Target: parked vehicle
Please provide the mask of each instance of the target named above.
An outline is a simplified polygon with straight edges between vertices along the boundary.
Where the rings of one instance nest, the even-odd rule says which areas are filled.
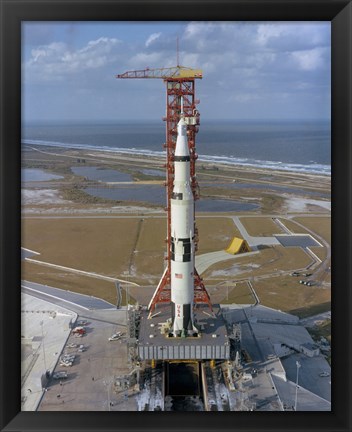
[[[71,343],[67,345],[67,348],[76,348],[77,346],[77,344],[73,343]]]
[[[80,326],[76,327],[72,330],[73,335],[74,334],[80,334],[84,335],[86,333],[86,329],[84,327]]]
[[[61,359],[61,361],[74,361],[76,356],[75,355],[71,356],[69,356],[65,355],[67,356],[62,356]]]
[[[55,372],[53,375],[53,379],[59,380],[64,379],[65,379],[69,376],[68,375],[66,371],[58,371],[60,372]]]
[[[75,356],[63,356],[60,358],[60,362],[63,363],[73,363],[75,359]]]
[[[76,356],[74,355],[72,356],[62,356],[60,360],[60,364],[64,364],[69,363],[72,365],[74,361]]]
[[[107,339],[110,341],[112,341],[117,340],[121,338],[122,334],[123,333],[119,332],[112,335],[112,336]]]
[[[295,271],[296,272],[291,273],[291,276],[300,276],[300,273]]]
[[[62,366],[69,367],[70,367],[74,364],[71,362],[60,362],[60,365]]]
[[[326,371],[323,372],[318,375],[321,377],[329,377],[330,375],[330,373]]]
[[[76,355],[72,353],[66,353],[66,352],[62,354],[62,357],[70,357],[75,358]]]

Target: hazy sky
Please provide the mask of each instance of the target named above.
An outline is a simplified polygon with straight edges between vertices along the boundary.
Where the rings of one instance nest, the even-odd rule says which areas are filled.
[[[165,115],[165,84],[159,79],[121,80],[115,78],[116,74],[136,69],[176,66],[176,40],[179,36],[180,65],[203,69],[203,80],[196,80],[196,94],[200,101],[199,109],[202,119],[330,119],[331,92],[330,73],[331,50],[330,45],[331,27],[329,22],[97,22],[28,22],[22,24],[22,95],[23,117],[24,121],[100,120],[150,119],[158,121]]]

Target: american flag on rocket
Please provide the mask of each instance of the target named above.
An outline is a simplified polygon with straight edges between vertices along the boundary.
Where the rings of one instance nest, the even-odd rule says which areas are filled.
[[[184,276],[180,273],[175,273],[175,277],[179,279],[182,279],[183,277]]]

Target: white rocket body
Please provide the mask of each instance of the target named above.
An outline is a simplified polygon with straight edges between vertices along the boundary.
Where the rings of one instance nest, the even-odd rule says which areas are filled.
[[[195,252],[194,239],[194,199],[190,184],[190,155],[187,136],[187,126],[182,116],[177,126],[178,132],[176,144],[174,162],[174,187],[171,199],[171,289],[172,315],[172,324],[171,333],[175,336],[191,336],[198,332],[193,322],[194,277],[194,256]]]

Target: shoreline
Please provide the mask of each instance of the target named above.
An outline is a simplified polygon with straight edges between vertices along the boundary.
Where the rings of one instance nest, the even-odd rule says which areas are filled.
[[[265,161],[255,160],[256,164],[243,158],[236,158],[228,156],[198,154],[198,164],[205,164],[228,167],[229,168],[239,168],[251,170],[252,169],[257,170],[261,169],[271,171],[286,173],[314,175],[325,177],[331,177],[331,165],[323,164],[317,164],[305,165],[297,163],[292,163],[276,161]],[[107,158],[112,158],[116,157],[123,158],[126,156],[126,160],[130,160],[130,158],[141,159],[145,162],[145,158],[159,162],[164,161],[166,156],[165,151],[159,151],[144,149],[113,148],[99,147],[88,145],[51,143],[42,144],[37,142],[30,143],[26,142],[21,142],[22,151],[26,151],[25,147],[34,148],[39,151],[38,147],[48,150],[57,149],[70,152],[91,152],[94,154],[103,155]],[[304,168],[317,166],[323,167],[324,170]]]
[[[147,205],[136,199],[114,199],[109,202],[88,195],[84,192],[87,187],[111,188],[128,187],[135,188],[163,185],[165,178],[165,157],[130,155],[101,151],[68,149],[63,147],[25,146],[22,154],[23,168],[27,169],[36,168],[47,172],[61,175],[62,179],[45,181],[27,181],[22,183],[23,199],[23,210],[26,214],[30,207],[35,207],[37,211],[56,204],[62,207],[82,205],[84,207],[123,207],[152,209],[158,212],[163,205]],[[264,167],[252,167],[237,165],[207,163],[198,161],[196,165],[197,177],[202,197],[209,200],[226,200],[245,203],[256,203],[261,207],[254,212],[290,211],[291,207],[302,209],[309,205],[318,203],[318,194],[327,194],[319,200],[324,207],[330,201],[331,183],[330,176],[313,173],[292,172]],[[73,166],[120,171],[131,175],[131,182],[113,182],[102,180],[90,180],[86,177],[74,174],[71,169]],[[160,171],[163,175],[146,175],[142,172],[147,168]]]

